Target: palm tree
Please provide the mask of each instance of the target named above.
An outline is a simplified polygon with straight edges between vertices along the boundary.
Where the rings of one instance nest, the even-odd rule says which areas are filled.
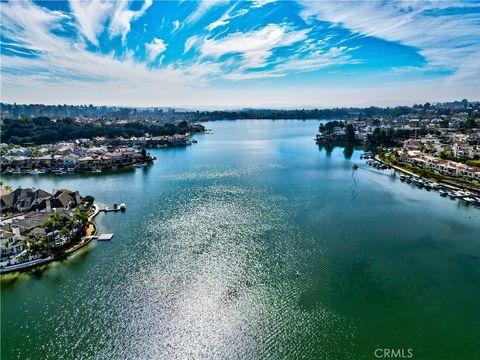
[[[30,252],[34,255],[40,255],[44,256],[49,254],[50,250],[48,246],[47,239],[45,236],[38,235],[34,235],[30,234],[28,237],[22,240],[23,245],[30,250]]]
[[[47,232],[51,232],[60,228],[63,218],[58,214],[53,214],[47,219],[43,225]]]
[[[80,225],[81,229],[85,229],[87,227],[88,223],[88,211],[85,207],[81,206],[80,206],[74,211],[73,216],[74,221]]]

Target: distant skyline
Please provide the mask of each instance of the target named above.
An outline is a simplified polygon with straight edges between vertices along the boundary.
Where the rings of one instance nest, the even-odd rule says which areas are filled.
[[[410,105],[414,103],[480,99],[480,1],[280,1],[264,0],[232,2],[219,0],[189,1],[147,1],[77,1],[14,1],[1,3],[1,101],[10,103],[85,104],[145,107],[170,107],[216,109],[248,107],[294,108],[307,107]]]

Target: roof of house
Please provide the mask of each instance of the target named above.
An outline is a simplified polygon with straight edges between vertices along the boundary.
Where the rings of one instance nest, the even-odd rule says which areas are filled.
[[[2,211],[5,209],[9,209],[17,207],[17,205],[24,206],[28,206],[34,203],[34,201],[46,198],[53,196],[46,191],[39,189],[22,188],[18,188],[8,194],[1,196],[0,200]]]

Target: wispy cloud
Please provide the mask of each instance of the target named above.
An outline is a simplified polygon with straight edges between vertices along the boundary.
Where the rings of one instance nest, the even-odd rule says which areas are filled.
[[[175,33],[180,27],[180,21],[178,20],[176,20],[172,22],[172,23],[173,29],[172,27],[171,33]]]
[[[112,10],[112,2],[105,1],[70,1],[70,7],[72,11],[72,14],[76,21],[80,33],[89,41],[96,46],[99,45],[97,36],[104,31],[104,22],[109,16]]]
[[[264,6],[270,3],[276,2],[278,0],[253,0],[252,3],[252,7],[255,8],[259,8]]]
[[[186,19],[185,22],[188,23],[194,23],[198,21],[200,19],[210,10],[214,7],[219,5],[228,4],[229,0],[200,0],[199,2],[198,0],[198,5],[195,11],[190,14]]]
[[[240,54],[243,59],[242,67],[246,68],[257,68],[264,67],[267,63],[268,58],[272,55],[272,50],[276,48],[288,46],[305,39],[309,30],[293,30],[286,24],[270,24],[260,29],[245,33],[239,32],[233,33],[221,39],[206,39],[200,49],[202,56],[209,57],[218,58],[226,54]]]
[[[109,28],[111,36],[121,36],[123,42],[125,42],[126,37],[130,29],[130,23],[135,20],[141,17],[152,4],[154,0],[145,0],[141,8],[137,11],[133,11],[129,9],[129,0],[123,0],[117,2],[113,13],[111,17],[110,27]]]
[[[462,74],[466,77],[471,77],[475,75],[477,80],[480,73],[480,29],[478,10],[478,3],[467,1],[400,1],[386,2],[382,1],[334,2],[322,1],[318,2],[308,1],[303,2],[304,7],[303,16],[307,21],[312,18],[330,22],[347,28],[356,33],[366,36],[371,36],[417,48],[420,53],[425,56],[428,62],[427,66],[455,70],[457,78]],[[458,10],[476,7],[476,11],[460,11]]]
[[[166,50],[167,46],[167,45],[163,40],[159,38],[155,38],[152,43],[146,44],[146,48],[149,60],[152,62],[156,60],[160,54],[161,54]]]
[[[112,37],[117,36],[121,36],[123,43],[127,35],[130,30],[130,23],[135,20],[141,17],[152,4],[153,0],[145,0],[138,11],[133,11],[129,9],[129,1],[123,0],[114,2],[105,0],[88,0],[82,1],[70,0],[70,6],[72,13],[76,20],[81,34],[94,45],[98,46],[98,35],[102,33],[105,29],[104,24],[107,19],[111,22],[108,29]]]
[[[236,3],[225,12],[220,18],[206,26],[207,31],[211,31],[216,28],[228,25],[230,22],[230,20],[248,13],[248,9],[241,9],[235,10],[236,7],[238,3]]]

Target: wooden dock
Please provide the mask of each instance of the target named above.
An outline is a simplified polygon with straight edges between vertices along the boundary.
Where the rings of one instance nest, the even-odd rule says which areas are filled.
[[[100,241],[108,241],[112,239],[114,235],[115,234],[111,233],[109,234],[102,234],[97,237],[97,240]]]
[[[118,212],[123,211],[119,208],[114,209],[112,208],[103,208],[105,209],[101,209],[98,211],[107,213],[110,212]]]
[[[112,208],[108,207],[102,208],[104,209],[99,209],[100,212],[106,212],[104,213],[111,212],[122,212],[126,211],[126,207],[125,203],[121,203],[119,204],[114,204]]]

